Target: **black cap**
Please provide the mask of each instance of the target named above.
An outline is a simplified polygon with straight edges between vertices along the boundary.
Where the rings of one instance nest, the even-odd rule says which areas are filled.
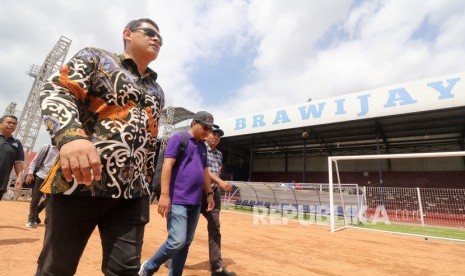
[[[212,128],[219,128],[219,126],[214,124],[214,120],[213,115],[205,111],[200,111],[194,114],[192,119],[199,122],[209,126],[212,126]]]
[[[224,134],[224,131],[218,127],[212,127],[212,133],[218,133],[220,136],[221,138]]]

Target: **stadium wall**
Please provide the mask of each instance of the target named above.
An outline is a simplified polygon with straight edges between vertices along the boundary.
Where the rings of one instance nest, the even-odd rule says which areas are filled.
[[[400,159],[366,160],[349,160],[339,163],[339,171],[377,171],[379,167],[384,171],[458,171],[465,170],[465,164],[463,158],[459,157],[445,157],[438,160],[437,158],[422,158]],[[286,159],[284,158],[256,158],[253,165],[254,171],[271,172],[303,172],[303,166],[302,157],[294,157]],[[322,171],[327,172],[327,156],[320,156],[318,157],[308,157],[306,161],[306,171]]]
[[[445,157],[440,159],[432,158],[394,159],[372,160],[348,160],[343,162],[339,162],[339,169],[342,177],[341,182],[346,183],[354,183],[364,186],[379,187],[380,177],[379,171],[380,169],[384,187],[456,188],[465,189],[465,165],[462,157]],[[303,165],[302,158],[289,158],[286,164],[284,158],[264,158],[254,160],[254,170],[251,181],[280,182],[301,182],[303,178]],[[306,168],[306,183],[328,183],[327,170],[327,156],[307,157]],[[239,180],[235,176],[233,180]]]
[[[431,188],[446,188],[465,189],[465,171],[430,171],[426,172],[410,171],[394,172],[382,171],[383,187],[408,187]],[[354,183],[361,186],[376,187],[380,187],[380,177],[378,171],[367,171],[363,172],[341,172],[340,174],[342,183]],[[303,174],[302,172],[259,172],[253,172],[251,181],[258,182],[301,182]],[[328,183],[328,172],[306,172],[306,179],[308,183]]]

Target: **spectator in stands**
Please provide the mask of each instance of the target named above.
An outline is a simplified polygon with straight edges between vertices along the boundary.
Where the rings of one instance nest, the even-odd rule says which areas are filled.
[[[68,63],[45,82],[40,94],[40,104],[45,124],[59,152],[59,157],[42,187],[42,192],[50,194],[47,202],[44,244],[38,260],[37,276],[48,275],[75,275],[80,258],[93,231],[98,226],[102,248],[102,260],[101,269],[104,275],[137,275],[139,270],[145,226],[149,219],[149,182],[154,170],[159,118],[164,105],[164,94],[157,81],[157,73],[147,66],[158,57],[162,41],[158,26],[153,20],[144,18],[130,21],[121,32],[125,52],[118,55],[101,49],[88,47],[78,52]]]
[[[40,200],[44,194],[40,191],[40,187],[55,161],[58,154],[57,148],[53,145],[49,144],[45,144],[40,148],[35,157],[31,162],[29,166],[28,174],[25,181],[27,185],[33,184],[32,200],[31,199],[28,217],[28,221],[25,227],[32,228],[36,228],[41,222],[39,214],[45,207],[47,200],[48,199]]]
[[[0,201],[2,198],[4,193],[7,191],[9,182],[10,174],[13,168],[13,166],[17,176],[15,185],[16,193],[21,190],[23,183],[23,171],[24,151],[21,142],[13,137],[12,134],[16,129],[18,121],[16,116],[10,115],[5,115],[0,118]]]
[[[193,239],[200,215],[202,199],[202,190],[206,191],[208,205],[205,211],[210,212],[214,207],[213,193],[210,184],[207,162],[207,150],[204,142],[214,125],[213,117],[209,112],[201,111],[194,114],[190,129],[185,133],[177,133],[169,139],[165,151],[161,176],[161,193],[158,205],[158,213],[163,217],[167,217],[168,238],[150,259],[142,264],[139,274],[145,276],[154,274],[159,268],[164,263],[171,257],[172,265],[170,269],[170,275],[181,276],[187,258],[189,247]],[[188,138],[188,144],[184,151],[178,156],[180,146],[186,134]]]
[[[203,197],[202,215],[207,219],[207,225],[209,245],[209,258],[211,273],[212,276],[233,276],[237,273],[227,271],[223,266],[222,262],[221,249],[220,217],[221,201],[221,194],[218,188],[220,188],[229,193],[232,188],[230,184],[219,177],[222,170],[223,156],[221,152],[216,148],[220,142],[221,138],[224,134],[222,129],[213,127],[205,142],[207,149],[207,155],[209,174],[214,195],[213,196],[215,204],[215,208],[210,212],[205,212],[205,207],[207,203],[205,194]]]

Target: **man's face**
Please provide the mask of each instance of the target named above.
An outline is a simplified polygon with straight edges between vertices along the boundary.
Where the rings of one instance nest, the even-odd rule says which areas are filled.
[[[142,53],[148,55],[147,59],[154,60],[157,58],[162,42],[161,36],[156,28],[152,25],[148,23],[144,22],[137,27],[131,30],[131,39],[132,51]]]
[[[219,143],[221,138],[220,134],[216,132],[210,132],[207,138],[207,142],[210,147],[212,148],[216,148],[216,147]]]
[[[0,130],[2,134],[6,137],[10,137],[16,129],[17,123],[17,122],[14,118],[6,117],[2,123],[0,125]]]
[[[211,132],[212,127],[199,122],[195,122],[193,128],[194,137],[198,140],[204,141],[207,140],[208,136]]]

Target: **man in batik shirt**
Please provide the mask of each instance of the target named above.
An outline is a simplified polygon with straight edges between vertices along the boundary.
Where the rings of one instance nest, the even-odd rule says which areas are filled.
[[[40,104],[45,125],[59,151],[59,157],[44,182],[41,191],[50,195],[46,207],[46,228],[43,248],[38,260],[37,275],[74,275],[86,244],[95,227],[99,228],[103,254],[101,270],[106,275],[138,275],[145,225],[149,220],[149,189],[150,177],[153,173],[159,119],[164,103],[164,93],[156,81],[158,75],[147,66],[157,58],[162,42],[157,24],[148,18],[130,21],[123,30],[124,52],[119,55],[95,48],[86,48],[77,53],[63,68],[48,79],[40,93]]]

